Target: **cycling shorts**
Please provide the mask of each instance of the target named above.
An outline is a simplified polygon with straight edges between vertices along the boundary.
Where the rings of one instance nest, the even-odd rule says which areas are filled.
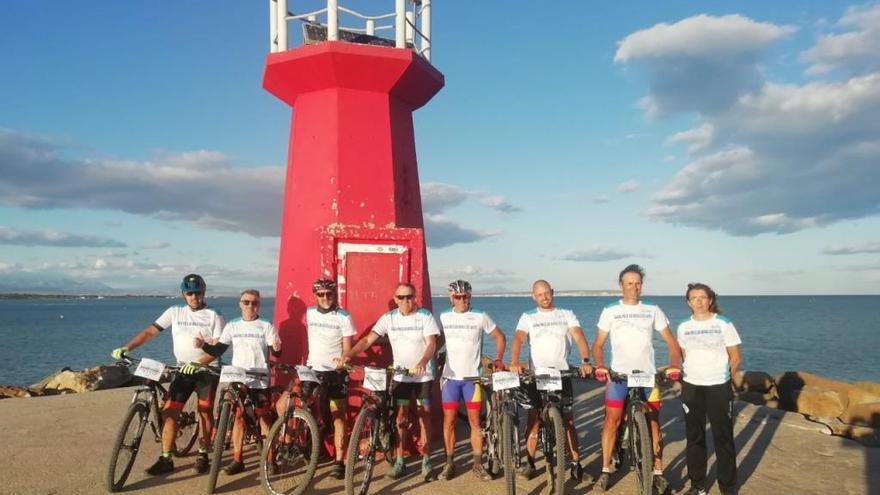
[[[256,415],[265,417],[272,413],[272,408],[271,406],[273,402],[271,396],[270,389],[260,389],[248,388],[248,395],[254,405]]]
[[[332,370],[328,371],[317,371],[315,372],[320,382],[320,387],[325,398],[328,403],[331,412],[345,409],[347,404],[348,386],[349,377],[347,371],[341,370]],[[314,382],[302,382],[301,389],[303,397],[307,397],[320,392],[318,385]],[[287,390],[291,390],[294,385],[294,381],[291,381]]]
[[[610,379],[606,385],[605,398],[605,408],[622,409],[629,393],[626,381],[612,381]],[[647,388],[641,388],[640,391],[642,397],[647,403],[650,409],[657,412],[661,407],[660,396],[660,391],[659,387],[655,385],[646,396]]]
[[[428,407],[430,406],[431,389],[434,381],[418,382],[401,382],[393,381],[391,392],[397,406],[405,406],[409,405],[411,399],[414,395],[417,405]]]
[[[570,413],[573,405],[573,394],[572,381],[571,377],[562,377],[561,404],[560,403],[562,413]],[[537,384],[534,381],[524,385],[524,389],[528,398],[529,403],[536,409],[542,407],[541,396],[537,388]]]
[[[457,409],[460,402],[464,401],[466,409],[471,410],[480,410],[482,403],[482,388],[480,384],[470,380],[443,379],[441,383],[442,409]]]
[[[209,373],[202,372],[189,375],[177,373],[169,385],[167,397],[163,406],[163,410],[182,410],[190,396],[195,390],[198,400],[198,410],[201,412],[213,412],[215,394],[219,380],[219,376]]]

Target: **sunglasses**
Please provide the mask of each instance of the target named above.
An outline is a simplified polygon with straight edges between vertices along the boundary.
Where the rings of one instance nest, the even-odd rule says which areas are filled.
[[[260,305],[260,301],[256,300],[240,300],[240,303],[245,306],[256,306]]]
[[[466,300],[470,298],[470,295],[452,295],[453,299],[458,300]]]
[[[415,295],[413,294],[405,294],[401,295],[395,295],[396,300],[410,300],[414,299]]]
[[[198,295],[202,295],[205,293],[198,291],[188,291],[184,293],[186,296],[190,296],[190,297]]]
[[[315,295],[319,298],[326,298],[333,297],[335,293],[331,292],[316,292]]]

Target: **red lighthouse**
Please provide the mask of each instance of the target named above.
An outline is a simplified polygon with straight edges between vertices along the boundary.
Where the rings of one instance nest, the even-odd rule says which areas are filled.
[[[290,363],[303,363],[306,353],[305,308],[314,304],[310,284],[319,277],[335,279],[339,285],[340,305],[350,311],[360,334],[368,330],[380,315],[390,308],[392,291],[399,281],[415,284],[421,305],[430,307],[430,294],[412,116],[412,112],[427,103],[444,85],[443,75],[430,64],[430,1],[396,0],[394,13],[369,17],[340,7],[336,0],[328,0],[326,9],[300,15],[289,13],[286,0],[271,1],[272,51],[267,57],[263,81],[264,88],[293,107],[285,185],[274,323],[285,342],[283,360]],[[302,22],[304,44],[288,50],[286,26]],[[363,27],[340,29],[340,11]],[[394,29],[394,41],[374,36],[382,28]],[[377,22],[394,22],[390,26],[377,26]]]

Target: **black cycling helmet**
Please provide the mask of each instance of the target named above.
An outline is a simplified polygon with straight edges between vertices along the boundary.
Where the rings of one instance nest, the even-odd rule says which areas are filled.
[[[189,274],[184,277],[180,285],[181,292],[200,292],[204,293],[206,289],[206,284],[204,280],[200,275],[196,274]]]
[[[448,289],[450,294],[470,294],[472,290],[471,284],[467,281],[463,280],[455,280],[449,284]]]
[[[312,288],[313,292],[317,292],[321,290],[326,290],[335,291],[337,287],[336,282],[330,279],[326,279],[322,278],[317,280],[313,283]]]

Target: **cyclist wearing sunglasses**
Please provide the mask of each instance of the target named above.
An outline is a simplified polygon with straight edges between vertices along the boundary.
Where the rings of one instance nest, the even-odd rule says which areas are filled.
[[[416,304],[416,288],[410,283],[401,283],[395,288],[394,298],[397,308],[381,316],[367,336],[361,339],[343,356],[343,362],[365,350],[381,337],[387,335],[391,346],[394,366],[407,368],[412,372],[406,375],[396,374],[393,378],[394,383],[392,393],[397,409],[398,438],[405,438],[404,427],[411,397],[415,396],[418,407],[418,420],[420,428],[420,447],[422,454],[421,472],[426,478],[431,472],[430,456],[431,422],[430,413],[430,396],[434,374],[433,359],[440,331],[432,313]],[[405,472],[402,444],[395,447],[396,459],[389,476],[395,479],[401,477]]]
[[[273,325],[269,322],[260,318],[258,311],[261,303],[260,292],[254,288],[241,291],[239,303],[242,317],[234,319],[225,325],[219,341],[215,344],[205,343],[204,339],[197,337],[193,341],[194,346],[216,357],[221,356],[231,344],[233,350],[231,365],[249,371],[268,373],[268,356],[270,349],[276,356],[281,352],[281,341]],[[250,378],[245,384],[248,388],[248,392],[253,402],[263,436],[267,436],[270,425],[271,398],[269,394],[267,378]],[[235,418],[232,431],[233,449],[233,461],[224,469],[229,476],[245,470],[242,454],[245,425],[244,417],[240,415]]]
[[[352,337],[357,333],[349,313],[338,307],[337,285],[335,281],[328,279],[318,279],[313,284],[312,288],[316,301],[316,305],[308,308],[306,312],[308,344],[309,352],[306,364],[314,369],[323,383],[325,403],[321,405],[322,411],[329,411],[333,426],[335,463],[330,475],[336,479],[343,479],[345,472],[344,460],[345,448],[345,414],[347,402],[347,372],[341,369],[342,363],[340,358],[352,347]],[[284,401],[280,401],[276,406],[279,411],[279,415],[283,414]]]
[[[111,357],[119,359],[127,353],[144,344],[165,329],[171,329],[174,355],[181,369],[169,386],[168,397],[163,408],[162,453],[157,461],[145,471],[148,475],[170,474],[174,468],[172,456],[177,430],[177,418],[190,395],[195,391],[198,397],[200,444],[194,467],[199,474],[207,472],[209,465],[207,450],[210,445],[210,436],[213,426],[213,417],[212,413],[218,377],[207,373],[195,373],[199,365],[213,363],[216,358],[192,346],[194,337],[198,337],[212,342],[220,337],[225,322],[221,314],[205,304],[206,285],[204,279],[196,274],[186,275],[180,285],[181,294],[186,305],[169,307],[155,322],[138,333],[125,346],[112,350]]]
[[[463,378],[481,376],[482,337],[487,334],[494,339],[496,348],[494,370],[503,370],[503,356],[506,343],[505,336],[489,315],[471,307],[471,283],[457,279],[448,286],[452,308],[441,313],[440,321],[444,337],[447,356],[441,379],[441,388],[443,415],[443,433],[446,455],[446,463],[438,478],[447,480],[454,476],[455,424],[459,403],[464,401],[470,427],[470,437],[473,455],[473,476],[480,481],[492,480],[484,468],[482,460],[483,437],[480,427],[480,411],[483,399],[483,390],[479,383]]]

